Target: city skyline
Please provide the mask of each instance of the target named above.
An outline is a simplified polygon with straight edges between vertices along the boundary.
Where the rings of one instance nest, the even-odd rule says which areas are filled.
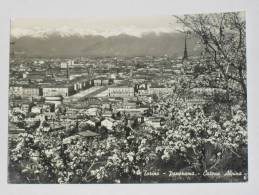
[[[241,12],[230,12],[179,16],[176,23],[184,25],[185,32],[164,32],[169,23],[175,27],[168,18],[134,18],[82,20],[52,20],[26,19],[18,25],[32,31],[23,31],[30,35],[11,40],[9,81],[8,140],[9,154],[8,183],[57,183],[61,184],[114,183],[132,183],[247,182],[248,178],[247,106],[246,65],[246,23]]]

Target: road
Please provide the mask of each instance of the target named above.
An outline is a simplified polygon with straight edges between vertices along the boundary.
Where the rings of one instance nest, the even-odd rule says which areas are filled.
[[[100,93],[101,93],[107,90],[108,88],[108,86],[95,86],[93,87],[92,87],[88,89],[81,91],[71,96],[67,97],[66,98],[67,101],[78,101],[80,99],[87,97],[94,97]]]
[[[95,97],[99,94],[107,90],[108,88],[108,86],[101,86],[103,87],[85,96],[86,97]]]
[[[81,91],[71,96],[69,97],[73,99],[75,98],[78,99],[89,95],[103,88],[103,86],[95,86],[93,87],[92,87],[88,89]]]

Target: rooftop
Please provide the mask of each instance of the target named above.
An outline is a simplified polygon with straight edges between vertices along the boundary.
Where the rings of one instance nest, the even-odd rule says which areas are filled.
[[[76,133],[79,135],[83,137],[94,137],[99,136],[99,134],[91,131],[89,130],[85,130],[87,131],[83,131]]]

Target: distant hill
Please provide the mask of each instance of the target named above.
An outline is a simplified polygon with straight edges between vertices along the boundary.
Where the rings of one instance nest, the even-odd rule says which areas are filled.
[[[141,37],[137,37],[125,34],[121,34],[117,36],[113,36],[107,37],[91,35],[79,36],[80,35],[62,36],[56,32],[46,37],[35,37],[25,36],[11,39],[15,41],[15,50],[17,54],[22,54],[28,56],[57,57],[69,56],[70,57],[82,56],[91,57],[98,56],[102,57],[107,56],[142,56],[144,55],[159,56],[167,54],[169,56],[180,56],[183,54],[184,46],[184,38],[182,34],[178,33],[151,33],[145,34]],[[189,55],[199,53],[195,46],[196,40],[191,39],[187,42]]]

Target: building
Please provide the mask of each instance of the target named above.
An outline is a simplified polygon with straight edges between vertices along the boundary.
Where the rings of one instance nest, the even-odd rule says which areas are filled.
[[[45,114],[50,112],[54,112],[55,110],[56,105],[55,104],[54,102],[48,102],[44,101],[46,102],[42,105],[42,112],[46,113]]]
[[[133,101],[124,101],[121,106],[120,108],[129,109],[136,109],[137,107],[137,102]]]
[[[106,109],[106,111],[102,113],[102,117],[107,118],[111,118],[113,113],[111,111],[107,111]]]
[[[90,108],[86,110],[85,113],[85,114],[89,116],[94,116],[92,117],[97,116],[98,116],[100,111],[98,108]]]
[[[40,106],[32,106],[31,108],[31,112],[37,114],[41,114],[42,112],[42,107]]]
[[[9,89],[9,95],[12,96],[21,96],[22,94],[22,86],[10,86]]]
[[[133,97],[135,92],[134,87],[126,86],[117,86],[115,87],[109,87],[108,90],[108,96],[111,97]]]
[[[110,118],[107,118],[102,121],[101,122],[101,126],[102,126],[111,131],[112,131],[115,125],[115,120],[114,120]]]
[[[61,62],[60,65],[61,70],[62,69],[66,69],[68,64],[65,62]]]
[[[74,86],[73,84],[63,83],[46,83],[48,84],[44,84],[40,87],[42,87],[42,93],[43,97],[50,96],[58,96],[67,97],[72,95],[75,94]]]
[[[160,95],[164,94],[173,93],[174,89],[173,91],[173,88],[169,88],[164,86],[150,86],[148,90],[150,95],[153,94],[155,94],[159,96]]]
[[[114,84],[119,84],[123,82],[125,80],[122,78],[117,78],[113,80]]]
[[[108,79],[103,79],[102,81],[102,85],[109,85],[110,84],[110,80]]]
[[[55,106],[55,107],[61,104],[63,100],[62,96],[45,96],[45,103],[54,104]]]
[[[150,125],[155,128],[157,128],[161,127],[161,118],[159,117],[149,117],[144,119],[146,124]]]
[[[23,87],[22,93],[22,97],[37,97],[41,95],[40,92],[41,89],[40,88],[35,86],[36,87],[30,86],[27,86]]]
[[[99,139],[97,138],[100,137],[100,134],[93,132],[89,130],[85,130],[87,131],[81,131],[71,136],[64,139],[63,138],[63,143],[64,145],[71,144],[72,141],[75,140],[80,139],[84,139],[86,141],[91,141],[95,139]]]
[[[32,97],[39,97],[41,94],[41,90],[39,86],[29,85],[13,85],[9,87],[9,95],[18,96],[23,98]]]
[[[137,109],[131,108],[117,108],[116,107],[115,112],[117,112],[133,115],[140,116],[144,114],[147,109],[148,111],[148,108],[135,108]]]
[[[42,72],[38,71],[39,72],[31,72],[27,73],[24,75],[22,76],[29,80],[31,81],[42,82],[46,77],[46,72]]]
[[[211,100],[202,98],[193,98],[189,99],[186,99],[186,101],[187,105],[192,106],[196,105],[197,106],[206,104],[210,102],[211,102]]]
[[[24,128],[20,128],[15,124],[11,122],[10,121],[8,127],[8,131],[9,135],[8,136],[11,140],[10,139],[11,143],[9,144],[16,144],[15,143],[15,142],[13,143],[13,141],[15,141],[18,137],[20,133],[25,133],[25,129]]]
[[[92,81],[94,86],[105,86],[113,83],[113,79],[111,79],[104,77],[100,77],[98,78],[97,78]]]
[[[102,84],[102,80],[100,79],[94,79],[93,81],[93,85],[96,86],[101,86]]]
[[[24,113],[28,113],[30,110],[30,104],[25,104],[27,103],[21,105],[21,109]]]
[[[79,137],[84,139],[90,141],[99,137],[100,137],[100,134],[94,132],[89,130],[85,130],[87,131],[82,131],[77,133],[76,135],[77,135],[81,136]]]
[[[148,95],[149,95],[149,90],[148,90],[150,85],[146,83],[142,82],[143,83],[136,84],[136,86],[137,94],[142,96],[143,94],[143,96]]]

